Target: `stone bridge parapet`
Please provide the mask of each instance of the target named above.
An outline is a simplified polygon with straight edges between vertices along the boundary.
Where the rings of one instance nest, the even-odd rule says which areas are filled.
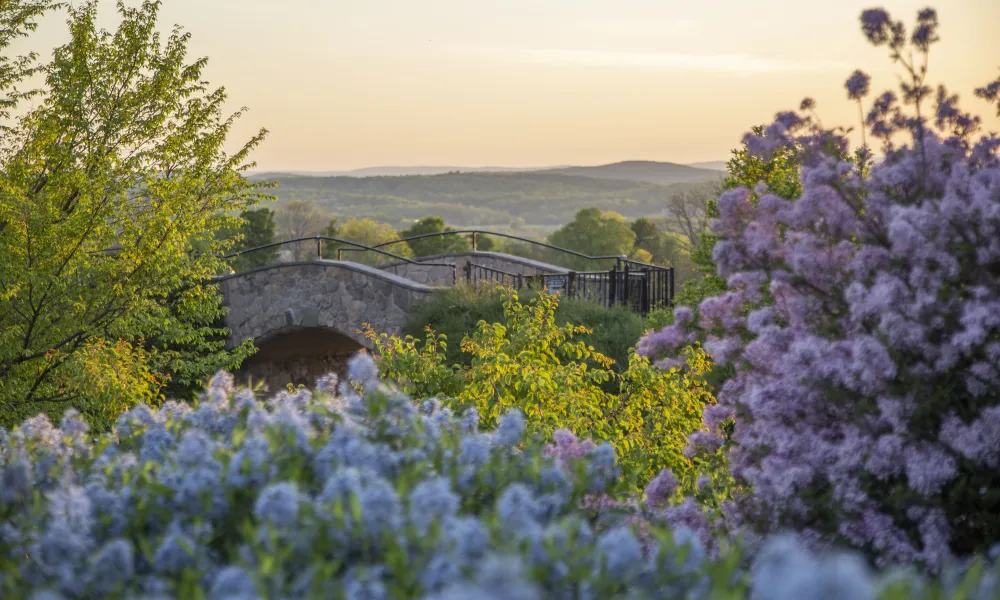
[[[216,278],[228,310],[224,323],[230,330],[229,342],[230,348],[246,339],[260,340],[283,332],[306,328],[322,328],[338,332],[365,347],[371,346],[357,331],[367,322],[378,332],[399,333],[415,303],[429,299],[435,288],[380,269],[346,261],[314,260],[310,261],[281,263]]]

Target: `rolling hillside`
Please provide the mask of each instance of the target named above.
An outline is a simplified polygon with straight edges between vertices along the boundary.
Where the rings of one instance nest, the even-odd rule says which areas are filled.
[[[451,224],[467,226],[507,226],[522,219],[526,226],[558,226],[570,221],[578,210],[592,206],[619,212],[630,218],[661,214],[665,198],[679,189],[722,177],[718,171],[694,168],[676,164],[634,161],[596,167],[571,167],[532,171],[484,172],[451,172],[440,174],[359,177],[294,174],[255,174],[250,178],[278,181],[278,187],[270,192],[281,202],[293,199],[310,201],[341,217],[369,217],[395,224],[434,214],[444,217]]]
[[[606,165],[587,167],[567,167],[547,170],[541,172],[605,179],[611,179],[650,182],[663,185],[677,183],[712,180],[718,178],[719,174],[716,170],[704,169],[672,163],[649,161],[625,161]]]
[[[395,224],[433,214],[440,215],[451,224],[469,226],[506,226],[523,218],[523,225],[534,226],[562,225],[571,220],[579,209],[592,206],[619,212],[631,218],[662,213],[665,199],[678,187],[693,185],[689,182],[666,186],[644,181],[588,177],[547,171],[510,173],[454,173],[437,175],[382,177],[328,177],[293,175],[263,175],[254,177],[278,181],[278,188],[269,191],[281,202],[293,199],[310,201],[340,217],[369,217]]]

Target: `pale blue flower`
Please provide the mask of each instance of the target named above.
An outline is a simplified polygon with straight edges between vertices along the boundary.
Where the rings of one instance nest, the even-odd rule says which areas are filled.
[[[541,600],[543,596],[537,586],[527,579],[524,567],[520,560],[512,557],[490,556],[483,560],[476,572],[475,583],[458,582],[431,597],[435,600]]]
[[[620,477],[620,470],[616,463],[616,455],[614,447],[609,443],[605,442],[595,447],[586,454],[589,459],[586,467],[588,488],[591,492],[603,492]]]
[[[637,569],[641,567],[643,562],[643,555],[641,545],[629,529],[622,527],[617,527],[599,536],[598,541],[598,548],[608,572],[615,578],[619,580],[625,580],[635,573]]]
[[[251,431],[244,439],[239,449],[234,455],[228,467],[226,480],[230,485],[238,488],[257,487],[265,485],[275,473],[276,467],[271,460],[269,440],[258,431]]]
[[[336,373],[330,372],[318,378],[315,385],[315,389],[318,393],[331,395],[336,393],[340,379]]]
[[[541,511],[539,505],[530,488],[520,483],[515,483],[505,488],[497,500],[497,513],[503,528],[515,536],[528,535],[539,528],[538,518]]]
[[[370,355],[364,352],[359,352],[352,356],[348,361],[348,369],[347,374],[348,380],[362,385],[365,390],[370,390],[377,386],[379,382],[379,371],[377,365]]]
[[[389,597],[388,591],[383,580],[383,567],[354,567],[345,575],[344,582],[345,597],[354,600],[383,600]]]
[[[514,409],[509,411],[500,417],[496,429],[493,434],[493,442],[500,446],[515,446],[521,442],[525,433],[526,427],[523,413],[519,410]]]
[[[296,524],[302,504],[306,500],[294,482],[280,482],[266,487],[261,491],[254,505],[254,515],[258,520],[285,528],[291,528]]]
[[[461,422],[460,429],[463,434],[472,434],[477,432],[479,427],[480,417],[478,411],[475,407],[470,407],[465,410],[461,416]]]
[[[387,532],[393,532],[401,528],[403,523],[403,514],[401,502],[396,491],[389,482],[380,477],[373,477],[365,483],[359,498],[362,511],[362,520],[365,531],[373,538],[377,539]]]
[[[167,534],[155,552],[152,566],[155,571],[164,575],[176,575],[188,568],[195,568],[200,560],[201,549],[192,537],[176,528],[172,528],[171,532]]]
[[[460,505],[460,498],[451,488],[450,480],[442,477],[436,477],[432,479],[423,481],[416,485],[410,493],[409,502],[410,521],[416,528],[418,535],[426,535],[434,522],[438,522],[457,513]]]
[[[213,600],[249,600],[261,598],[253,578],[240,566],[230,566],[222,569],[215,577],[209,592],[209,597]]]
[[[90,588],[93,593],[101,597],[109,594],[120,586],[124,586],[133,577],[135,565],[134,560],[134,551],[132,545],[128,540],[118,538],[110,541],[104,545],[93,559],[86,574],[90,582]]]
[[[180,465],[189,466],[196,466],[208,459],[212,457],[217,445],[205,430],[191,428],[184,431],[181,436],[177,451],[175,455],[175,462]]]
[[[137,437],[139,445],[139,461],[144,462],[152,461],[157,462],[162,462],[169,451],[177,445],[177,439],[161,424],[158,423],[150,426]]]

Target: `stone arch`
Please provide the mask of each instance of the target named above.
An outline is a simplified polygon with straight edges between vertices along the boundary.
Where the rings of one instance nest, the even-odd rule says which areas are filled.
[[[428,299],[435,289],[368,266],[340,261],[317,260],[313,261],[281,263],[217,278],[228,311],[224,322],[231,332],[226,344],[230,347],[252,338],[261,350],[237,371],[239,376],[256,374],[262,380],[278,381],[271,376],[279,364],[289,366],[303,378],[308,378],[327,363],[333,365],[361,348],[370,349],[370,344],[359,331],[367,323],[380,333],[396,334],[401,330],[413,306],[417,303]],[[314,378],[304,384],[313,386]]]
[[[286,387],[289,383],[295,386],[302,385],[312,388],[319,377],[332,372],[343,378],[348,360],[351,356],[366,349],[354,339],[335,330],[322,327],[291,326],[274,331],[254,341],[258,351],[243,363],[234,375],[239,385],[263,383],[267,391],[274,393]]]
[[[246,339],[258,340],[292,327],[321,327],[337,331],[366,347],[367,342],[358,331],[365,322],[371,324],[378,332],[395,333],[401,329],[414,305],[429,298],[435,289],[365,265],[340,261],[316,260],[317,261],[283,263],[217,278],[228,311],[224,322],[230,330],[229,342],[230,348]]]

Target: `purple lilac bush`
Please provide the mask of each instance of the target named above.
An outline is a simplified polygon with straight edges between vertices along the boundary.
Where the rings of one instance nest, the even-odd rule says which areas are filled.
[[[220,374],[195,406],[168,401],[160,410],[141,405],[122,416],[114,433],[91,438],[80,416],[69,412],[57,429],[42,415],[9,432],[0,428],[0,597],[14,599],[146,598],[273,599],[313,598],[461,600],[751,598],[779,600],[901,598],[1000,597],[995,569],[955,571],[949,579],[934,583],[904,572],[872,573],[858,555],[836,554],[815,558],[793,537],[771,539],[750,566],[733,547],[711,558],[693,532],[644,526],[643,536],[628,524],[642,520],[610,499],[618,473],[613,450],[560,431],[552,445],[525,438],[523,415],[509,412],[493,432],[479,432],[477,414],[454,415],[432,400],[415,402],[377,380],[372,361],[362,354],[350,364],[352,386],[324,377],[313,394],[305,389],[261,401],[248,389],[233,390],[231,376]]]
[[[717,362],[734,368],[734,376],[718,391],[718,404],[705,410],[705,423],[717,433],[722,423],[734,420],[728,457],[735,480],[752,490],[726,505],[715,522],[748,535],[792,529],[814,547],[845,543],[862,550],[882,565],[916,563],[935,571],[951,558],[984,553],[1000,536],[1000,137],[979,134],[980,119],[959,109],[956,95],[926,85],[928,48],[937,40],[937,15],[931,8],[920,11],[912,35],[881,8],[862,13],[861,28],[872,45],[889,47],[891,58],[905,69],[900,97],[889,90],[871,101],[863,122],[868,138],[882,141],[879,160],[864,146],[860,163],[836,159],[848,155],[847,131],[824,129],[812,115],[813,102],[802,102],[803,112],[782,112],[762,135],[744,138],[752,152],[765,157],[780,148],[792,148],[801,162],[802,195],[791,202],[757,189],[758,203],[749,202],[747,188],[725,192],[718,200],[720,216],[711,226],[719,239],[713,254],[728,291],[699,303],[700,322],[690,322],[691,310],[679,307],[675,325],[645,337],[639,349],[673,367],[672,358],[697,329],[713,331],[705,347]],[[870,77],[858,70],[846,83],[849,98],[862,104],[869,91]],[[1000,78],[975,92],[1000,108]],[[673,507],[672,514],[706,522],[694,507]],[[774,302],[760,302],[768,292]]]

